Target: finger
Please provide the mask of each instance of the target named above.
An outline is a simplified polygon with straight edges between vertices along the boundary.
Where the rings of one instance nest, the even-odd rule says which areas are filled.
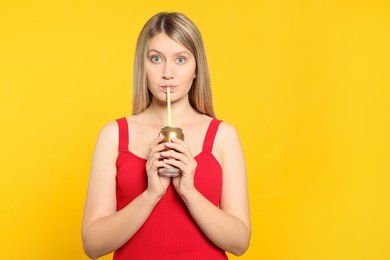
[[[182,140],[182,139],[175,137],[174,136],[171,140],[173,144],[174,143],[182,144],[183,146],[187,146],[187,143]]]
[[[159,143],[161,144],[158,144],[153,147],[151,147],[150,154],[152,156],[157,153],[161,153],[160,152],[166,149],[166,147],[164,143]]]
[[[169,166],[165,168],[171,168],[173,167],[178,168],[183,171],[184,167],[184,166],[183,162],[173,159],[164,159],[163,162]]]
[[[168,143],[164,145],[169,149],[176,151],[178,153],[186,156],[188,160],[192,159],[194,158],[189,147],[186,147],[181,145],[177,143]]]
[[[176,143],[181,145],[189,149],[189,145],[185,142],[182,140],[178,138],[172,138],[171,141],[172,143]]]
[[[156,160],[160,160],[162,157],[160,152],[156,152],[152,154],[152,159]]]
[[[148,167],[152,173],[157,173],[158,168],[170,168],[171,166],[167,164],[162,160],[160,161],[161,160],[157,160],[150,164],[150,167]]]
[[[189,148],[181,144],[177,143],[166,142],[168,143],[164,143],[165,147],[171,149],[173,149],[179,152],[184,153],[187,151],[188,151]]]
[[[154,139],[150,146],[150,150],[152,150],[154,146],[155,147],[156,146],[164,140],[164,136],[158,136],[158,137]]]
[[[168,150],[170,151],[165,151],[161,152],[161,157],[165,159],[173,159],[181,161],[184,163],[187,163],[189,160],[188,156],[185,155],[185,154],[178,152],[173,151],[175,150]]]

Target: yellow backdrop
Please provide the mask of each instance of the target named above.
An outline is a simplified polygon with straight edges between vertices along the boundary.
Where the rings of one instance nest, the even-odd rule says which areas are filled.
[[[203,33],[210,64],[215,105],[218,117],[236,126],[240,134],[247,160],[253,230],[250,249],[240,259],[302,260],[349,259],[379,260],[390,259],[390,142],[389,138],[390,102],[390,1],[371,0],[351,1],[347,0],[315,1],[306,0],[214,1],[49,1],[3,1],[0,5],[0,107],[1,111],[0,144],[1,175],[0,190],[1,213],[0,259],[87,259],[82,250],[80,228],[92,154],[99,130],[105,123],[131,113],[132,63],[136,39],[142,26],[149,17],[160,11],[181,11],[193,19]]]

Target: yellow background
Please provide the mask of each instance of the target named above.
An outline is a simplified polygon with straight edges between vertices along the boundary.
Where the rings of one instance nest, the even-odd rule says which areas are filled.
[[[160,11],[181,11],[193,19],[202,32],[207,50],[212,78],[214,101],[218,117],[236,126],[240,134],[247,161],[253,231],[250,249],[240,259],[290,260],[344,259],[390,260],[390,126],[390,5],[388,0],[283,1],[279,0],[247,1],[44,1],[2,1],[0,8],[0,105],[1,112],[0,143],[1,176],[0,187],[0,259],[87,259],[82,250],[80,228],[92,154],[99,130],[105,123],[131,113],[132,66],[136,39],[141,28],[148,18]]]

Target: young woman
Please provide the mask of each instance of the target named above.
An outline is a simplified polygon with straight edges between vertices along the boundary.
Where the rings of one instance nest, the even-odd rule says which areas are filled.
[[[197,259],[227,259],[225,251],[240,256],[248,249],[251,231],[245,164],[242,150],[236,130],[230,125],[215,118],[212,102],[207,60],[201,36],[195,25],[185,15],[178,13],[159,13],[151,18],[145,25],[140,34],[136,47],[134,70],[133,115],[109,123],[104,126],[97,140],[91,172],[82,228],[83,243],[86,254],[93,259],[115,251],[113,259]],[[176,138],[165,144],[162,136],[158,137],[161,128],[167,125],[167,91],[169,87],[172,106],[172,124],[181,128],[185,136],[184,141]],[[159,175],[158,168],[179,168],[181,172],[178,177],[167,177]]]

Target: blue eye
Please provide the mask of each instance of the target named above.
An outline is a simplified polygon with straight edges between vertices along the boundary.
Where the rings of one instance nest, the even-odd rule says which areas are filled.
[[[178,63],[182,64],[186,62],[186,58],[182,57],[179,57],[176,59]]]
[[[158,56],[152,56],[151,59],[152,62],[157,63],[161,62],[161,58]]]

